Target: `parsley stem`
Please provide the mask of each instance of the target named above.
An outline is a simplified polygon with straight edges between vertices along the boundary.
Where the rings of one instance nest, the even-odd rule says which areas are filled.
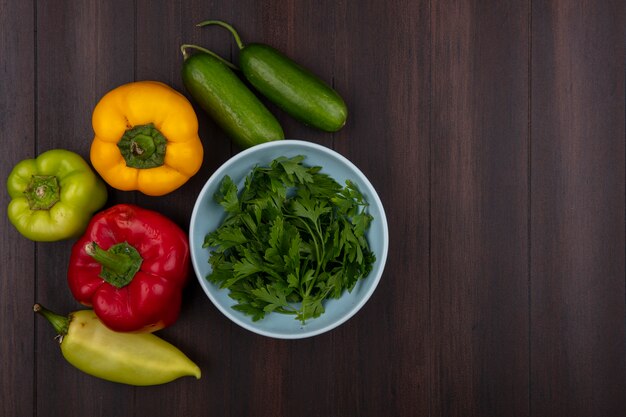
[[[270,268],[267,268],[263,267],[262,270],[264,272],[276,279],[278,280],[282,280],[283,278],[281,275],[274,271]]]
[[[305,219],[295,216],[285,215],[285,217],[296,219],[301,221],[301,222],[305,227],[308,231],[312,239],[314,244],[316,256],[316,265],[315,274],[316,278],[319,275],[322,259],[320,256],[320,251],[319,247],[323,242],[323,238],[320,231],[317,222],[315,225],[316,231],[320,240],[319,245],[315,235],[315,234],[308,224]],[[310,293],[311,289],[313,288],[312,284],[314,281],[313,279],[306,284],[306,288],[304,291],[307,297]],[[322,246],[322,255],[326,255],[324,249]]]

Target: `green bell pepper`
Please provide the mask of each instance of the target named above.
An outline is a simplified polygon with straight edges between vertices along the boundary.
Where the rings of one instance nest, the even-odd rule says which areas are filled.
[[[34,241],[56,241],[79,236],[84,232],[94,212],[102,207],[107,199],[107,190],[105,184],[94,172],[81,156],[68,150],[56,149],[42,153],[35,159],[23,160],[14,167],[7,180],[7,188],[11,199],[7,211],[9,220],[22,235]]]

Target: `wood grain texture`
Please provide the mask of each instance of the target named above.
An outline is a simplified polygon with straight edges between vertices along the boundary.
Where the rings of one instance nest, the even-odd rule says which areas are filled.
[[[433,341],[432,374],[432,415],[459,416],[528,416],[528,277],[527,260],[528,164],[528,4],[519,0],[497,5],[478,2],[435,2],[432,11],[432,33],[431,188],[431,324]]]
[[[430,179],[429,120],[430,48],[429,1],[408,1],[380,2],[372,1],[367,4],[347,2],[337,17],[335,86],[344,94],[351,110],[346,128],[336,134],[335,148],[358,166],[377,189],[389,219],[390,247],[387,271],[372,298],[346,330],[351,332],[341,345],[357,342],[358,346],[353,380],[357,382],[355,399],[340,409],[342,415],[426,415],[429,411],[429,360],[433,352],[429,320],[429,183]],[[353,361],[349,349],[344,360]]]
[[[624,83],[624,2],[580,2],[533,2],[532,105],[532,232],[531,269],[532,275],[531,404],[533,415],[604,416],[624,415],[626,404],[624,389],[626,373],[624,330],[625,326],[624,203],[625,178]]]
[[[67,289],[66,272],[72,241],[36,245],[21,236],[4,217],[1,224],[0,339],[0,416],[322,416],[623,416],[626,412],[626,189],[625,4],[621,2],[511,1],[505,2],[418,0],[364,1],[155,1],[0,2],[0,140],[6,148],[0,157],[4,178],[17,161],[56,147],[71,149],[88,159],[92,136],[91,113],[98,100],[113,87],[135,80],[161,80],[189,97],[180,78],[182,42],[201,45],[236,63],[239,53],[230,33],[219,27],[196,28],[205,19],[222,19],[235,25],[244,41],[271,44],[334,86],[346,100],[350,112],[346,126],[337,133],[322,133],[301,124],[267,101],[288,136],[331,147],[356,164],[377,188],[389,220],[390,250],[384,275],[372,298],[355,317],[331,332],[308,339],[287,341],[261,337],[232,324],[209,301],[191,274],[179,321],[158,334],[179,347],[202,368],[202,379],[183,378],[166,385],[140,388],[109,383],[81,373],[64,362],[49,326],[30,312],[34,300],[62,313],[80,308]],[[187,230],[195,199],[208,177],[239,150],[194,102],[205,152],[201,171],[180,189],[158,198],[110,189],[107,205],[129,202],[162,212]],[[3,208],[9,203],[6,190],[0,190]]]
[[[32,415],[37,410],[33,400],[36,394],[33,379],[35,375],[33,336],[34,316],[32,312],[32,300],[35,289],[36,268],[33,260],[37,253],[35,244],[22,238],[6,217],[6,208],[10,200],[6,187],[2,186],[0,190],[0,203],[3,208],[0,220],[0,247],[2,251],[2,266],[0,270],[0,344],[0,356],[2,363],[0,374],[0,416]],[[35,105],[35,42],[33,30],[35,13],[31,2],[0,1],[0,71],[0,143],[8,145],[0,155],[0,177],[5,181],[17,160],[31,158],[35,147],[36,124]]]

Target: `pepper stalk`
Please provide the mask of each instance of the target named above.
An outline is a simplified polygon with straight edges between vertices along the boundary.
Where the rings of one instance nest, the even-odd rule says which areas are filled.
[[[111,246],[107,251],[98,246],[96,242],[92,241],[85,245],[85,249],[86,253],[99,263],[102,267],[100,275],[106,282],[118,288],[122,288],[130,283],[140,268],[143,260],[138,251],[132,246],[126,242],[121,243]]]

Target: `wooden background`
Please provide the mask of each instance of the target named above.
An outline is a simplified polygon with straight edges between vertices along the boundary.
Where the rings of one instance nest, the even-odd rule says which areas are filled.
[[[69,292],[65,275],[72,241],[36,244],[22,237],[6,220],[7,190],[1,189],[0,357],[1,361],[0,412],[1,416],[581,416],[626,416],[625,155],[625,5],[623,1],[568,0],[448,1],[435,0],[301,1],[24,1],[0,0],[0,177],[5,178],[17,162],[53,148],[67,148],[87,157],[92,137],[91,112],[101,96],[118,85],[135,80],[160,80],[182,91],[180,43],[198,43],[236,61],[237,53],[230,35],[222,29],[194,27],[201,19],[218,18],[234,23],[245,41],[270,43],[336,86],[350,108],[349,122],[338,134],[323,134],[295,123],[273,107],[288,136],[329,146],[355,162],[377,188],[388,215],[391,245],[385,273],[373,297],[355,317],[331,332],[310,339],[287,341],[261,337],[233,325],[209,302],[194,279],[186,290],[180,321],[159,334],[180,347],[203,368],[202,380],[182,379],[160,387],[135,388],[102,381],[81,373],[63,361],[50,327],[30,310],[35,300],[63,313],[80,308]],[[238,150],[198,108],[205,158],[201,171],[181,189],[159,199],[110,189],[108,204],[131,202],[160,211],[187,228],[195,197],[212,172]]]

